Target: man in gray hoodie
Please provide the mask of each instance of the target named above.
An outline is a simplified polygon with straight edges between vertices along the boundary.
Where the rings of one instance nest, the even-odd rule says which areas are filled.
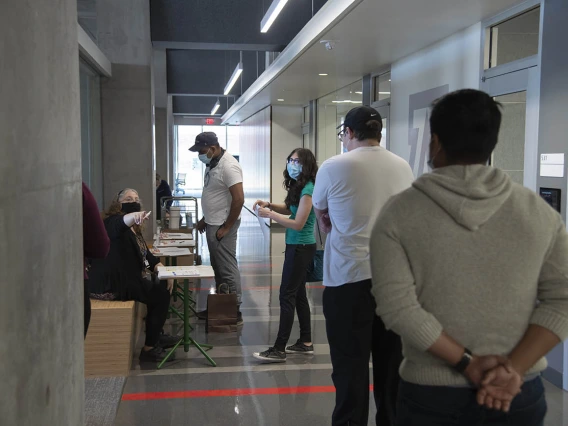
[[[504,171],[486,165],[498,139],[501,116],[498,104],[487,94],[474,90],[461,90],[447,95],[434,104],[430,119],[431,130],[430,163],[434,171],[419,178],[410,189],[392,198],[382,211],[372,231],[370,247],[374,294],[377,305],[376,313],[381,316],[386,326],[402,337],[404,360],[400,368],[401,382],[398,398],[397,424],[427,426],[445,424],[471,425],[486,424],[542,425],[546,410],[543,385],[538,374],[546,368],[545,354],[568,337],[568,235],[561,216],[535,193],[513,182]]]

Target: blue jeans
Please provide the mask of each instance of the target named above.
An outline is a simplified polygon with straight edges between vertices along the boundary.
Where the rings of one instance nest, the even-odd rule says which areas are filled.
[[[452,425],[469,426],[487,425],[500,426],[512,425],[519,426],[543,426],[547,408],[544,389],[541,379],[538,377],[525,383],[522,387],[522,392],[513,400],[509,413],[505,413],[487,409],[477,404],[476,399],[476,390],[468,388],[457,388],[438,386],[423,386],[401,381],[398,394],[397,413],[397,426],[448,426]]]

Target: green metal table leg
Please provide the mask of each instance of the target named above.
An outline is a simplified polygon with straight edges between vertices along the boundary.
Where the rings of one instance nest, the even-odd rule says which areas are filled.
[[[196,347],[209,362],[212,366],[216,367],[217,365],[215,361],[204,351],[203,347],[209,346],[211,345],[203,345],[203,346],[194,341],[191,337],[188,336],[190,342],[188,343]],[[210,346],[209,349],[211,348]]]
[[[182,343],[183,339],[180,339],[180,340],[168,353],[162,362],[158,365],[157,369],[161,369],[164,364],[165,363],[166,363],[169,358],[175,351],[181,343]]]
[[[184,279],[184,313],[186,320],[184,323],[184,348],[185,352],[188,352],[191,345],[195,346],[209,362],[212,366],[216,367],[217,365],[215,361],[207,354],[203,348],[209,349],[213,346],[205,344],[201,345],[194,340],[189,334],[189,330],[187,329],[187,325],[189,325],[189,311],[190,307],[189,302],[189,279]]]
[[[184,298],[183,302],[184,306],[184,351],[187,352],[189,351],[190,342],[189,329],[189,301],[187,296],[189,291],[189,280],[184,278]]]

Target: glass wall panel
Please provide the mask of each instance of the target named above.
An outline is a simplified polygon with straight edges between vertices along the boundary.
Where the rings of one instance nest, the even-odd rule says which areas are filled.
[[[489,55],[489,68],[491,68],[525,58],[538,54],[540,25],[540,6],[527,12],[495,25],[490,28],[490,42],[488,46],[490,50]]]
[[[526,91],[499,96],[494,98],[502,104],[502,121],[500,130],[498,143],[492,155],[491,164],[496,167],[500,168],[510,175],[513,180],[522,185],[524,184],[525,142],[526,108]]]
[[[226,126],[227,134],[226,141],[227,139],[227,149],[233,156],[238,156],[240,152],[239,133],[239,129],[240,130],[238,126]]]
[[[200,196],[203,186],[203,178],[205,170],[205,165],[198,159],[198,154],[189,151],[189,148],[194,145],[196,136],[200,133],[206,131],[214,132],[217,136],[221,147],[225,149],[231,154],[238,157],[240,149],[239,142],[239,126],[213,126],[191,125],[178,125],[176,135],[177,140],[176,147],[177,154],[175,171],[177,180],[180,175],[185,174],[185,185],[178,185],[180,189],[187,191],[186,195]],[[178,191],[179,195],[183,195],[182,191]]]
[[[362,105],[362,79],[354,83],[328,95],[319,99],[317,105],[317,126],[318,130],[317,134],[316,153],[317,160],[320,165],[327,159],[342,152],[342,147],[337,135],[338,131],[337,127],[343,123],[346,115],[352,108]]]
[[[80,63],[80,106],[81,128],[81,147],[82,169],[82,179],[90,188],[100,208],[103,206],[103,180],[102,157],[101,124],[101,112],[100,77],[95,70],[94,70],[81,60]]]
[[[374,97],[374,101],[376,102],[390,99],[391,95],[391,73],[389,72],[378,76],[374,78],[374,88],[375,92]]]

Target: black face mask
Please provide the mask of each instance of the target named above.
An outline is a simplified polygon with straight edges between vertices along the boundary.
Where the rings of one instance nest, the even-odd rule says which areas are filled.
[[[137,202],[131,202],[129,203],[122,203],[122,212],[126,214],[137,212],[140,212],[141,208],[141,204]]]

